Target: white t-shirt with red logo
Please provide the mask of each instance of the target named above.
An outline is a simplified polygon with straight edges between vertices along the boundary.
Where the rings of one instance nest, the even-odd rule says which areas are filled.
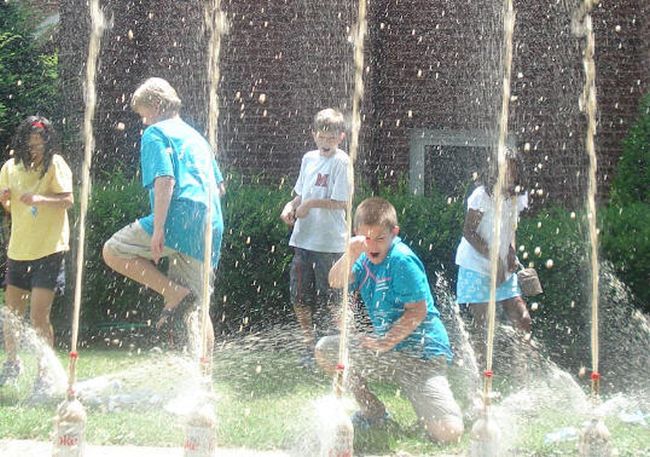
[[[350,193],[350,187],[348,176],[349,156],[343,151],[338,149],[331,157],[324,157],[319,150],[308,151],[303,157],[299,176],[294,187],[295,193],[300,196],[303,202],[313,199],[326,199],[344,202],[348,200]],[[345,251],[346,226],[345,210],[339,209],[311,208],[306,217],[297,219],[289,242],[291,246],[318,252],[331,253],[341,253]]]

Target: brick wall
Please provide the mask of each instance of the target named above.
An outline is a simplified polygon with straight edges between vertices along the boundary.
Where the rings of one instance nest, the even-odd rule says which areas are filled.
[[[308,130],[313,114],[322,107],[333,105],[349,112],[352,88],[352,47],[347,38],[355,21],[356,6],[349,1],[331,0],[325,5],[312,0],[221,1],[229,19],[230,31],[223,41],[220,89],[221,102],[220,159],[226,170],[278,183],[295,179],[302,153],[313,144]],[[358,171],[374,181],[393,180],[409,171],[409,137],[415,128],[441,132],[470,132],[487,137],[493,132],[500,103],[499,60],[501,41],[501,18],[494,1],[373,0],[369,5],[369,37],[366,43],[366,89],[363,109],[364,121]],[[583,193],[586,158],[582,149],[585,119],[576,106],[582,86],[581,43],[569,33],[569,11],[563,5],[517,1],[516,42],[510,123],[513,140],[526,157],[531,183],[553,199]],[[111,31],[104,37],[99,85],[101,100],[97,118],[98,162],[135,164],[140,124],[128,108],[128,99],[140,80],[155,74],[169,79],[178,89],[185,103],[184,117],[203,130],[207,110],[205,61],[206,43],[202,25],[202,1],[109,0],[102,3],[115,22]],[[620,152],[620,142],[635,116],[640,96],[647,91],[648,45],[648,17],[644,0],[605,2],[593,13],[596,28],[599,108],[598,145],[601,187],[605,191]],[[75,130],[84,109],[79,85],[84,59],[85,1],[62,0],[62,71],[71,131]],[[122,133],[115,130],[117,121],[128,125]]]
[[[417,128],[450,131],[476,130],[480,132],[494,131],[500,100],[499,58],[501,42],[500,12],[492,9],[491,2],[444,2],[384,0],[375,20],[379,48],[373,105],[375,111],[371,152],[373,167],[389,178],[391,170],[408,168],[409,130]],[[554,199],[583,193],[586,162],[583,145],[585,119],[576,106],[583,82],[581,55],[582,44],[570,34],[569,10],[560,5],[518,1],[515,6],[517,14],[511,109],[509,125],[518,147],[524,153],[532,185],[544,191],[544,195]],[[624,0],[615,4],[606,2],[594,12],[597,46],[599,121],[597,144],[599,155],[601,189],[605,191],[620,152],[620,142],[635,117],[639,98],[647,89],[647,74],[643,73],[642,44],[647,58],[647,16],[639,11],[639,1]]]

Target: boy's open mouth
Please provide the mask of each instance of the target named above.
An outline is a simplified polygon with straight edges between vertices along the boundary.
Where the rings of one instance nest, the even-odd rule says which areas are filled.
[[[380,253],[378,252],[370,252],[368,253],[371,258],[376,259],[380,256]]]

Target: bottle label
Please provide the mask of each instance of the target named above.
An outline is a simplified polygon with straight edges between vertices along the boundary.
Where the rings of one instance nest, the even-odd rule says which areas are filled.
[[[54,448],[53,457],[81,457],[83,454],[84,426],[84,422],[76,422],[74,423],[59,423],[55,437],[54,444]]]
[[[323,453],[327,457],[353,457],[353,431],[351,427],[342,426],[337,428],[332,440],[326,444],[327,447]]]
[[[203,427],[187,426],[186,429],[184,447],[184,457],[212,457],[216,448],[216,438],[213,428]]]

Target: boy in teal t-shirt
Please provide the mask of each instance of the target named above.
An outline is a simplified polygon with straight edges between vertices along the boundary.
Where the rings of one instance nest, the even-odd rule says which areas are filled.
[[[350,337],[350,388],[361,408],[352,419],[358,424],[371,425],[382,421],[387,415],[384,405],[369,389],[365,377],[380,379],[397,383],[410,401],[432,441],[445,443],[457,441],[463,432],[462,413],[453,396],[446,377],[446,366],[453,359],[448,336],[435,304],[422,262],[398,236],[399,230],[395,208],[387,201],[377,197],[364,200],[355,211],[354,224],[356,236],[349,241],[348,253],[339,259],[330,271],[329,280],[333,287],[343,287],[346,273],[349,274],[350,290],[359,292],[372,324],[372,333]],[[325,337],[318,342],[316,354],[318,363],[327,371],[335,370],[338,348],[338,337]]]
[[[156,326],[158,330],[175,317],[182,319],[187,335],[180,335],[181,342],[173,341],[178,347],[188,343],[190,351],[199,351],[198,328],[198,298],[203,295],[203,276],[206,218],[210,207],[212,236],[210,277],[208,295],[212,294],[213,270],[218,263],[224,226],[219,198],[224,190],[222,177],[209,144],[198,132],[183,121],[179,115],[181,101],[173,87],[162,78],[149,78],[133,94],[131,105],[147,127],[143,134],[141,144],[141,166],[143,186],[149,191],[151,213],[117,232],[105,243],[103,253],[105,263],[116,271],[152,289],[163,296],[165,304]],[[207,359],[211,360],[214,337],[211,322],[207,321]],[[160,271],[156,265],[163,256],[170,260],[167,275]]]

